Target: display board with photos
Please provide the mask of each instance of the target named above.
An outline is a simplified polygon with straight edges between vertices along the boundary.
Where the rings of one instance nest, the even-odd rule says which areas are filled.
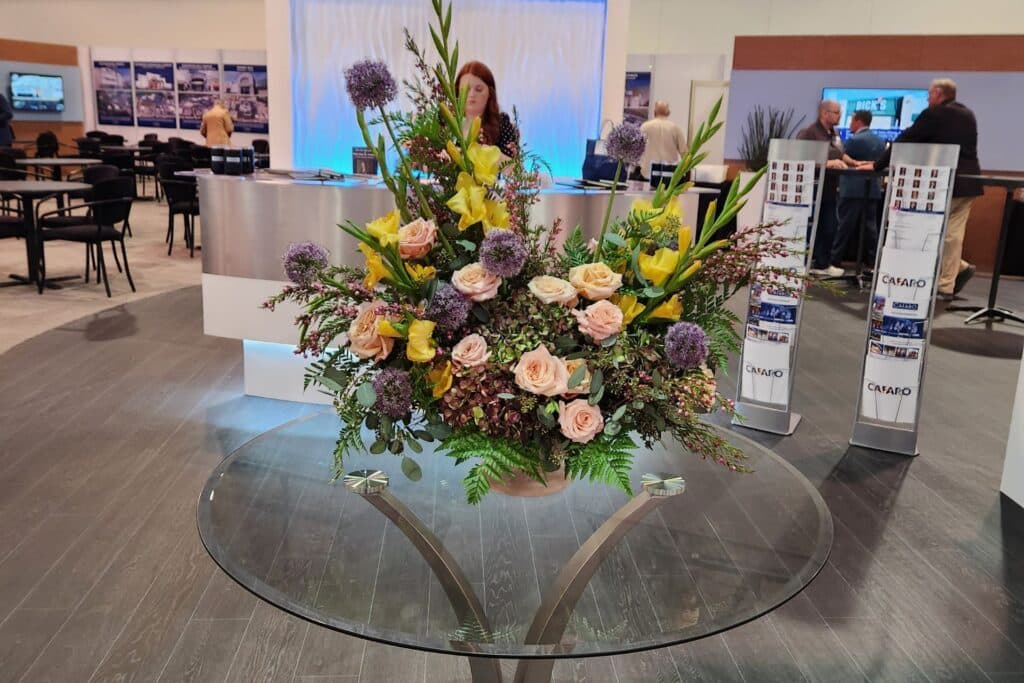
[[[177,127],[173,79],[173,62],[140,62],[133,63],[135,113],[138,126],[145,127],[173,128]]]
[[[224,64],[224,101],[233,119],[235,131],[265,134],[269,132],[267,69],[265,65],[250,65]]]
[[[134,113],[132,87],[132,74],[131,63],[127,61],[103,61],[93,61],[93,82],[95,91],[97,120],[100,125],[134,125]]]
[[[942,145],[898,144],[894,148],[889,179],[880,251],[870,302],[867,345],[865,351],[853,443],[879,449],[916,454],[916,428],[937,277],[958,150],[956,146]]]
[[[771,236],[792,245],[784,254],[762,259],[760,277],[755,276],[750,287],[737,394],[738,424],[777,433],[791,433],[800,417],[790,414],[790,400],[802,301],[802,284],[806,271],[808,235],[813,236],[822,185],[817,180],[823,172],[827,156],[827,142],[771,140],[765,184],[765,199],[761,216],[761,224],[772,225]]]
[[[175,87],[177,94],[179,128],[195,130],[200,129],[203,114],[212,107],[220,92],[221,78],[219,65],[214,63],[177,62],[175,72]]]

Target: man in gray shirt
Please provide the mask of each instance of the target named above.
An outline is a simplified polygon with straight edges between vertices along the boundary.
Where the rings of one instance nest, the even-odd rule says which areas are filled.
[[[810,274],[824,277],[839,277],[845,273],[842,268],[831,265],[831,253],[838,223],[837,208],[837,196],[838,184],[834,175],[830,177],[823,174],[819,182],[824,183],[817,227],[812,254]],[[843,169],[847,166],[842,159],[844,154],[841,140],[834,127],[840,120],[841,109],[838,101],[824,100],[819,104],[817,120],[797,133],[796,139],[829,142],[827,168]]]

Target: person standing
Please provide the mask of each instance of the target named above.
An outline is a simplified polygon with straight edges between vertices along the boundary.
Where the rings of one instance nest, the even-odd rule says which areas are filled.
[[[878,178],[865,179],[846,174],[839,179],[838,225],[832,247],[831,266],[840,267],[850,239],[859,230],[862,219],[865,223],[864,246],[864,256],[869,268],[873,267],[877,243],[877,209],[881,195],[881,186]],[[850,128],[851,134],[846,141],[844,161],[852,166],[860,162],[872,162],[880,158],[886,149],[885,141],[871,131],[872,114],[866,110],[857,110],[851,117]]]
[[[654,118],[645,122],[641,126],[641,130],[646,137],[647,143],[640,161],[638,170],[641,177],[645,180],[649,180],[651,164],[656,162],[673,164],[677,163],[687,150],[686,138],[681,128],[668,118],[671,113],[668,103],[664,101],[656,101],[654,109]]]
[[[842,268],[831,265],[832,249],[838,223],[837,210],[837,193],[838,185],[836,176],[823,174],[821,199],[817,229],[813,246],[810,273],[820,277],[841,277],[844,273]],[[819,104],[816,122],[796,133],[796,140],[824,141],[829,143],[827,169],[843,169],[847,167],[843,159],[843,144],[834,126],[839,122],[841,112],[839,103],[832,100],[824,100]]]
[[[0,93],[0,147],[8,147],[12,146],[14,138],[10,122],[13,118],[13,110],[10,104],[4,95]]]
[[[977,151],[977,122],[973,112],[957,100],[957,86],[953,80],[946,78],[932,80],[928,93],[928,108],[921,112],[913,123],[896,138],[895,142],[908,142],[959,145],[959,157],[942,254],[937,295],[944,300],[952,300],[974,274],[977,267],[962,259],[963,243],[971,207],[976,197],[984,194],[981,181],[963,178],[962,175],[979,175],[981,171]],[[857,167],[882,170],[890,165],[891,147],[876,162],[862,164]]]
[[[233,123],[230,114],[220,99],[214,101],[214,105],[203,114],[200,130],[200,134],[204,136],[206,146],[225,145],[230,144],[230,136],[233,131]]]

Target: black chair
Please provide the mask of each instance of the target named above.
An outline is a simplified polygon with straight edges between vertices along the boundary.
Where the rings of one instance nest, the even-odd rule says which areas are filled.
[[[59,156],[59,148],[60,144],[55,134],[51,131],[46,131],[41,133],[37,136],[35,145],[36,149],[35,158],[54,158]]]
[[[100,140],[94,137],[81,137],[74,139],[78,149],[78,155],[83,158],[94,158],[100,156],[102,152]]]
[[[97,130],[93,130],[85,133],[85,137],[93,138],[101,140],[107,137],[108,134],[102,131]]]
[[[143,141],[158,141],[158,133],[146,133],[143,137]],[[141,141],[140,144],[141,146]]]
[[[168,245],[168,255],[172,254],[174,234],[174,217],[182,214],[183,220],[185,242],[190,251],[190,257],[194,257],[194,217],[200,215],[196,180],[192,178],[176,176],[176,172],[184,170],[193,170],[190,164],[174,157],[158,159],[159,182],[167,199],[168,211],[168,226],[166,238]]]
[[[134,180],[129,177],[118,176],[98,183],[93,187],[93,199],[87,203],[60,208],[37,215],[38,231],[42,245],[49,241],[62,240],[86,244],[86,281],[89,282],[90,256],[95,259],[98,282],[101,275],[108,298],[111,294],[102,246],[104,242],[110,241],[119,272],[122,268],[116,253],[116,243],[120,243],[123,270],[128,280],[132,291],[136,291],[127,260],[125,237],[134,195]],[[46,227],[47,220],[83,207],[90,209],[86,222],[57,228]],[[45,249],[40,248],[39,292],[42,293],[45,276]]]
[[[202,145],[193,145],[191,149],[191,158],[194,168],[210,168],[211,164],[211,149]]]
[[[23,238],[27,236],[24,223],[24,217],[21,209],[12,206],[0,205],[0,239],[15,238]]]
[[[140,153],[134,158],[134,171],[137,178],[141,180],[142,186],[142,195],[146,194],[146,182],[148,177],[153,180],[155,198],[159,199],[159,185],[156,181],[157,177],[156,159],[157,155],[155,148],[158,143],[153,139],[145,139],[139,142]]]
[[[79,170],[67,176],[67,181],[72,181],[83,182],[92,185],[109,179],[118,177],[120,172],[117,166],[106,164],[98,164],[96,165],[86,166]],[[84,190],[77,190],[66,193],[70,199],[80,199],[84,201],[90,201],[92,198],[92,188]]]
[[[102,140],[101,144],[105,146],[124,146],[125,142],[124,136],[116,134],[105,134]]]

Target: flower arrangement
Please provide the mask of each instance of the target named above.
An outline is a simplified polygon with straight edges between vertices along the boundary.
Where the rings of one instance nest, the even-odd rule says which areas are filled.
[[[724,305],[746,283],[761,258],[784,253],[786,245],[764,237],[761,227],[716,240],[716,234],[739,210],[758,177],[742,188],[736,181],[720,206],[710,206],[699,235],[683,224],[676,196],[688,187],[681,179],[707,155],[700,150],[720,128],[717,105],[702,125],[672,178],[647,200],[636,200],[625,218],[612,218],[610,202],[597,238],[588,242],[579,226],[566,235],[559,225],[533,226],[528,215],[539,190],[539,161],[521,144],[511,159],[481,138],[479,118],[463,126],[467,91],[456,92],[458,45],[450,39],[452,5],[432,0],[437,24],[429,29],[440,61],[434,67],[407,31],[406,46],[416,57],[417,79],[404,83],[415,108],[411,113],[388,112],[398,88],[384,63],[364,61],[346,70],[347,85],[366,144],[374,150],[384,182],[394,195],[396,209],[362,227],[347,221],[338,226],[358,241],[366,267],[331,266],[325,249],[313,244],[292,245],[283,261],[291,284],[264,305],[291,300],[302,305],[298,352],[315,356],[305,382],[330,393],[343,423],[335,451],[335,473],[340,476],[346,452],[367,447],[371,453],[400,453],[405,474],[416,479],[421,471],[413,457],[425,442],[439,442],[438,452],[473,464],[463,482],[469,502],[478,502],[496,481],[523,472],[540,482],[561,467],[569,478],[599,480],[630,490],[630,470],[637,439],[649,446],[669,434],[690,450],[736,471],[746,471],[743,456],[697,417],[714,409],[732,410],[731,402],[718,395],[712,370],[739,348],[738,320]],[[623,166],[637,161],[646,143],[638,127],[624,123],[611,133],[607,151]],[[370,125],[380,125],[386,133],[372,139]],[[389,150],[398,160],[389,167]]]

